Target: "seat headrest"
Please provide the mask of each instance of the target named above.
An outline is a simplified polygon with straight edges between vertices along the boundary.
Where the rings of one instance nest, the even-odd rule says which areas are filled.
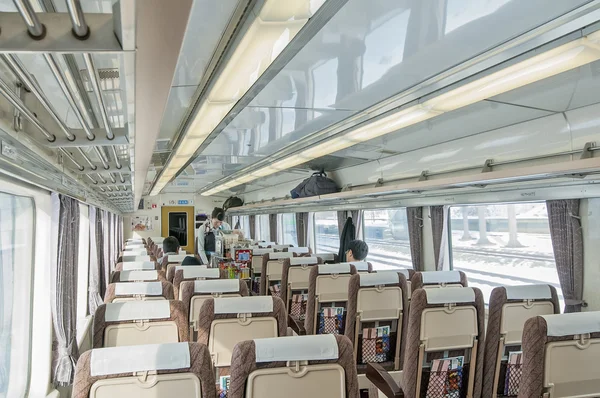
[[[290,265],[313,265],[318,263],[318,261],[317,257],[293,257],[295,258],[290,258]]]
[[[153,238],[154,243],[158,244],[162,244],[165,238],[159,237],[161,238]]]
[[[423,284],[430,284],[453,283],[460,283],[461,279],[459,271],[427,271],[425,272],[421,272]]]
[[[129,282],[127,283],[115,283],[115,296],[141,295],[154,296],[158,296],[162,295],[162,282]]]
[[[239,281],[236,279],[210,279],[206,280],[198,280],[194,281],[194,293],[214,293],[239,292]]]
[[[276,250],[284,250],[282,249],[287,248],[290,246],[288,245],[272,245],[272,248]]]
[[[202,278],[220,278],[220,268],[208,268],[205,266],[176,266],[176,271],[183,270],[183,279]]]
[[[159,301],[131,301],[119,303],[114,303],[106,304],[105,321],[109,322],[154,319],[164,319],[170,317],[170,302],[167,300],[163,300]]]
[[[140,250],[145,248],[144,244],[140,242],[141,243],[127,243],[125,246],[125,250]]]
[[[124,271],[141,270],[155,270],[156,268],[155,263],[151,261],[134,261],[130,262],[124,262],[122,266],[122,270]]]
[[[149,281],[158,280],[158,272],[155,270],[136,270],[132,271],[120,271],[119,282],[142,281]]]
[[[549,285],[545,284],[536,284],[534,285],[527,285],[509,286],[505,286],[506,295],[508,300],[523,300],[546,299],[552,299],[552,295],[551,290]]]
[[[290,247],[288,248],[288,252],[290,252],[300,254],[308,254],[309,252],[309,248],[307,247]]]
[[[275,242],[258,242],[259,247],[261,247],[266,248],[266,247],[275,245]]]
[[[401,273],[408,279],[406,280],[410,280],[410,274],[408,269],[404,268],[397,268],[392,271]]]
[[[393,284],[399,284],[400,278],[397,272],[376,272],[378,273],[360,274],[360,287],[369,287],[382,285]]]
[[[294,361],[317,360],[334,360],[339,358],[338,345],[336,339],[333,334],[325,334],[323,335],[309,335],[258,339],[254,339],[256,356],[256,362]]]
[[[354,265],[358,273],[359,272],[364,272],[368,271],[368,262],[364,261],[359,261],[355,262],[349,262],[339,263],[342,264]],[[317,255],[317,257],[320,257],[320,255]]]
[[[214,299],[214,314],[229,314],[252,313],[258,313],[273,312],[273,299],[269,296],[255,296],[253,297],[234,297],[218,298]]]
[[[104,376],[115,374],[123,374],[148,371],[185,369],[190,368],[190,355],[188,343],[169,343],[165,344],[157,344],[115,347],[94,349],[92,351],[90,361],[90,375],[93,377]]]
[[[334,261],[335,259],[335,255],[332,253],[319,253],[321,254],[316,254],[313,256],[321,258],[324,261]]]
[[[428,304],[442,304],[465,303],[475,302],[475,293],[473,289],[469,287],[463,287],[459,288],[425,289]]]
[[[140,261],[151,261],[151,259],[149,255],[131,255],[123,254],[123,262]]]
[[[176,263],[180,263],[188,256],[185,254],[169,254],[164,256],[166,256],[169,262]]]
[[[318,274],[322,275],[323,274],[350,274],[351,272],[351,266],[348,262],[344,264],[328,264],[324,265],[322,264],[318,265]]]
[[[274,253],[274,249],[270,248],[255,248],[257,249],[253,249],[253,255],[258,256],[260,256],[269,253]]]
[[[545,319],[547,326],[547,336],[566,336],[590,333],[595,333],[600,332],[600,311],[594,311],[592,312],[570,313],[563,314],[547,315],[541,316]]]
[[[287,258],[291,258],[293,257],[293,253],[289,252],[275,252],[273,253],[269,253],[269,260],[279,260]]]

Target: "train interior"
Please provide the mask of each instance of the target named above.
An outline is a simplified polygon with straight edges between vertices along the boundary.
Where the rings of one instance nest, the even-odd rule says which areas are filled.
[[[0,398],[208,397],[447,398],[535,398],[600,397],[600,262],[600,0],[0,0]]]

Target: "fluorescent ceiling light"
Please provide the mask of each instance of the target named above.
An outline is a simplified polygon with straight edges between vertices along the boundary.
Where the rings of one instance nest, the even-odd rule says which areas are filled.
[[[199,108],[174,155],[165,167],[165,171],[177,172],[192,156],[233,107],[246,93],[313,15],[325,1],[305,0],[265,0],[239,42]],[[167,183],[160,179],[154,186],[153,192],[159,193]]]
[[[418,123],[445,113],[547,78],[590,63],[600,59],[600,30],[589,36],[575,40],[512,65],[436,96],[418,105],[403,109],[397,112],[361,126],[331,140],[323,142],[301,153],[281,160],[249,174],[253,179],[264,177],[308,161],[349,147],[357,143],[366,141]],[[206,196],[224,190],[220,185],[202,194]]]

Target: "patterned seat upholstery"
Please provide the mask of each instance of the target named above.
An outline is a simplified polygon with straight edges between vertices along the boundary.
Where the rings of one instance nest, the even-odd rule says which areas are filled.
[[[160,270],[143,270],[139,271],[119,271],[113,272],[111,279],[111,283],[128,282],[139,282],[162,281],[166,281],[165,275],[164,271]]]
[[[282,252],[273,253],[267,253],[263,254],[262,258],[260,286],[260,295],[271,295],[270,287],[274,285],[281,285],[283,263],[285,259],[296,257],[294,253]]]
[[[165,271],[170,282],[172,282],[172,279],[169,279],[169,276],[175,276],[169,272],[171,268],[180,265],[183,261],[188,255],[186,254],[167,254],[162,257],[161,268]]]
[[[510,352],[517,352],[521,351],[523,328],[527,319],[540,315],[558,314],[560,311],[556,289],[552,285],[528,285],[500,287],[494,288],[491,294],[489,304],[484,367],[483,396],[504,396],[506,386],[506,393],[512,395],[511,391],[518,387],[518,381],[507,382],[506,377],[500,377],[506,374],[507,362]]]
[[[230,387],[227,398],[259,397],[264,398],[304,398],[308,397],[349,398],[359,398],[358,381],[352,353],[352,344],[345,336],[325,335],[312,335],[243,341],[235,347],[232,359]]]
[[[456,287],[467,287],[468,283],[466,275],[461,271],[427,271],[423,272],[415,272],[411,279],[411,288],[412,292],[418,289],[423,288]]]
[[[600,357],[600,311],[592,312],[537,316],[526,321],[523,334],[523,374],[520,385],[518,397],[524,398],[591,397],[600,397],[600,372],[597,364]]]
[[[418,289],[413,292],[410,309],[402,376],[398,384],[379,364],[373,363],[367,364],[367,378],[387,397],[398,397],[415,398],[423,396],[436,396],[447,393],[448,386],[454,386],[456,396],[482,398],[483,348],[485,331],[484,322],[484,303],[481,291],[477,288],[459,287],[450,289]],[[459,367],[459,357],[463,357],[461,371],[449,372],[450,360],[454,367]]]
[[[339,329],[331,333],[340,334],[344,334],[345,323],[348,300],[349,281],[352,275],[356,274],[356,270],[354,266],[348,263],[342,264],[321,264],[312,268],[309,274],[309,285],[306,303],[305,318],[305,326],[306,334],[321,334],[328,333],[328,327],[334,325],[325,325],[325,320],[322,316],[323,309],[327,307],[339,308],[343,308],[342,319]],[[301,295],[291,295],[288,299],[288,313],[295,316],[299,315],[297,310],[298,306],[297,300]],[[323,325],[319,324],[323,321]]]
[[[289,314],[292,296],[296,294],[308,294],[310,271],[319,264],[323,264],[322,259],[316,257],[294,257],[283,260],[280,290],[280,296],[286,306],[286,310]]]
[[[71,398],[124,398],[146,396],[174,396],[194,398],[208,397],[212,398],[216,396],[214,374],[208,349],[204,346],[196,343],[176,343],[172,344],[163,344],[93,349],[81,354],[77,364]]]
[[[155,281],[153,282],[122,282],[109,284],[106,291],[104,301],[106,303],[142,300],[174,300],[174,294],[172,284],[166,281]]]
[[[116,346],[184,342],[189,341],[189,334],[188,319],[184,304],[179,300],[133,301],[119,303],[102,304],[98,307],[94,316],[93,343],[93,348],[112,347]]]

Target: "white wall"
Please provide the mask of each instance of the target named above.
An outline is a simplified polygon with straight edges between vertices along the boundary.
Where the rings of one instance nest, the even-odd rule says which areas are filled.
[[[165,194],[152,197],[143,197],[146,209],[142,210],[138,210],[133,213],[124,216],[124,235],[125,239],[133,237],[139,237],[146,238],[152,236],[161,236],[161,206],[177,206],[178,200],[188,200],[189,204],[184,206],[189,206],[193,205],[195,209],[195,214],[202,213],[210,214],[213,208],[222,205],[225,199],[220,198],[211,198],[199,195],[179,193],[177,194]],[[150,231],[137,231],[133,233],[131,228],[132,218],[136,216],[151,216],[153,229]],[[147,209],[148,203],[152,204],[156,204],[156,208],[152,209]],[[174,204],[169,202],[174,201]]]
[[[584,240],[584,286],[583,299],[588,303],[588,307],[583,310],[590,311],[600,311],[600,294],[599,294],[600,280],[600,198],[594,198],[592,199],[585,199],[581,201],[581,206],[580,211]]]

